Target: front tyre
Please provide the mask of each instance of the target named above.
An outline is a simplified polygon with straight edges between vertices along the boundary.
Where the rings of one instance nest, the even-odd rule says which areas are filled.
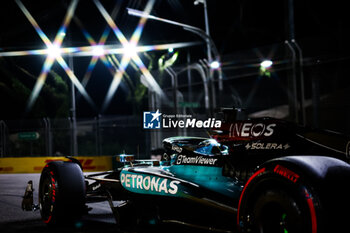
[[[46,165],[42,171],[39,186],[39,203],[41,216],[44,222],[50,225],[60,223],[69,223],[79,219],[84,212],[85,208],[85,198],[86,196],[85,189],[86,191],[84,177],[82,171],[78,164],[70,162],[55,161]]]

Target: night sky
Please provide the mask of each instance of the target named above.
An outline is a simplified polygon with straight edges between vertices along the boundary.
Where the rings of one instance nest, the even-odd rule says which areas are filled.
[[[283,44],[288,37],[289,24],[287,18],[287,0],[278,0],[264,1],[241,0],[207,0],[210,32],[223,61],[223,71],[233,64],[247,63],[252,57],[245,57],[250,51],[274,44]],[[311,64],[322,61],[326,65],[335,60],[343,62],[331,65],[340,78],[334,89],[349,82],[345,81],[347,75],[345,67],[349,57],[349,37],[347,32],[350,28],[346,5],[344,1],[331,2],[322,2],[313,0],[295,1],[295,38],[302,48],[305,60]],[[5,1],[0,8],[0,52],[36,49],[46,48],[44,44],[32,26],[14,1]],[[108,26],[92,0],[79,1],[75,14],[75,18],[69,26],[62,47],[79,46],[89,46],[88,42],[82,33],[83,29],[89,32],[95,40],[99,39],[104,29]],[[192,0],[157,0],[151,12],[152,15],[169,19],[204,29],[203,4],[194,5]],[[48,37],[52,40],[60,27],[70,1],[61,0],[49,1],[37,1],[22,0],[24,4]],[[97,106],[97,110],[92,109],[82,97],[77,96],[77,117],[91,117],[100,114],[99,110],[101,106],[112,79],[111,75],[101,62],[98,62],[93,72],[89,83],[86,88]],[[204,41],[197,36],[178,27],[154,21],[148,21],[141,36],[139,44],[145,45],[195,41]],[[1,67],[16,76],[24,76],[20,80],[29,88],[33,88],[35,79],[40,73],[45,57],[41,56],[27,56],[25,57],[11,57],[2,58]],[[123,1],[119,0],[101,0],[102,4],[110,14],[114,8],[118,10],[114,20],[127,39],[131,36],[140,19],[127,15],[126,7],[142,10],[148,1],[142,0]],[[132,114],[133,110],[125,100],[128,92],[126,85],[122,83],[115,95],[110,107],[102,114]],[[206,48],[205,44],[180,50],[177,65],[182,66],[186,61],[186,54],[190,52],[192,61],[206,57]],[[14,103],[18,103],[18,109],[1,111],[0,118],[19,118],[24,116],[26,100],[17,96]],[[91,57],[73,58],[74,72],[78,78],[84,76]],[[106,44],[120,44],[114,34],[110,32]],[[56,62],[52,69],[67,80],[61,67]],[[7,108],[11,106],[6,98],[4,91],[1,95],[1,104]],[[148,52],[156,60],[167,51]],[[8,85],[4,78],[4,71],[0,79],[0,83],[4,86]],[[137,78],[130,66],[127,71],[132,78]],[[150,64],[143,54],[139,55],[146,65]],[[83,23],[83,28],[78,26],[76,19]],[[28,74],[24,73],[23,68],[32,78],[25,81]],[[232,63],[232,56],[236,59]]]

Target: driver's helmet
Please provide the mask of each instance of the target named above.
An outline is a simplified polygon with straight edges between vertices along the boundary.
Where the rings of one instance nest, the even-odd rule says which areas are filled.
[[[208,139],[199,143],[197,147],[194,151],[198,153],[211,156],[220,155],[227,155],[228,153],[228,147],[220,144],[214,139]]]

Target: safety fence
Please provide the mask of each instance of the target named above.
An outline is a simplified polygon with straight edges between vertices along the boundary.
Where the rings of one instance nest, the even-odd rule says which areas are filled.
[[[0,158],[0,174],[17,173],[40,173],[46,164],[52,161],[68,161],[68,159],[64,157],[9,157],[5,158]],[[76,158],[81,164],[84,172],[89,172],[104,171],[111,170],[113,166],[113,161],[112,163],[113,157],[111,156],[78,156],[74,158]]]
[[[142,129],[142,116],[115,116],[111,117],[99,117],[88,119],[79,119],[75,127],[70,118],[64,119],[51,119],[47,118],[28,120],[8,120],[0,121],[0,157],[19,157],[56,156],[79,155],[90,156],[113,155],[123,153],[135,154],[141,158],[149,157],[150,146],[149,139],[149,132]],[[74,141],[74,134],[76,137]]]

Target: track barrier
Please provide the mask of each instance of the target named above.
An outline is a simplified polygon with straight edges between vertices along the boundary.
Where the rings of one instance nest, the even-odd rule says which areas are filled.
[[[8,157],[6,158],[0,158],[0,174],[17,173],[40,173],[45,165],[49,162],[54,161],[70,161],[64,157]],[[77,156],[73,157],[80,161],[83,167],[83,172],[91,172],[112,170],[112,156]]]

